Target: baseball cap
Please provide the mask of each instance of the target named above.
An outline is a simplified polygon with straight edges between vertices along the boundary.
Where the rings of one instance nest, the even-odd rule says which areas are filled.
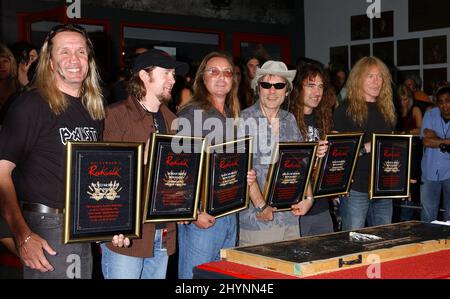
[[[152,49],[139,55],[135,59],[132,68],[132,73],[136,73],[143,69],[153,66],[155,66],[167,69],[175,69],[175,74],[183,77],[187,74],[189,67],[187,63],[177,61],[168,54],[168,53],[158,49]]]

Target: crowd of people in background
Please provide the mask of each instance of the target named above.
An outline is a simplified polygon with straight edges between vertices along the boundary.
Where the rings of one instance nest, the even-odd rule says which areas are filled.
[[[434,84],[432,95],[421,91],[422,83],[418,76],[409,76],[397,83],[384,62],[375,57],[364,57],[349,70],[344,66],[325,65],[318,61],[304,57],[298,59],[296,65],[289,66],[279,59],[255,55],[235,58],[224,52],[211,52],[200,62],[180,62],[163,51],[141,46],[127,54],[125,65],[117,72],[118,80],[107,86],[103,85],[95,63],[95,53],[86,31],[78,25],[60,25],[49,33],[41,48],[22,41],[10,46],[0,44],[0,221],[0,241],[22,259],[25,278],[65,278],[65,256],[76,251],[82,257],[83,271],[80,277],[89,278],[92,274],[92,258],[89,244],[61,245],[63,196],[64,150],[67,139],[61,142],[60,128],[79,133],[73,140],[146,142],[151,132],[173,134],[177,132],[172,123],[176,118],[195,123],[194,114],[201,113],[204,122],[213,117],[225,125],[227,119],[235,119],[237,136],[275,136],[281,141],[314,141],[319,143],[317,158],[323,157],[328,149],[324,135],[333,132],[365,132],[364,140],[349,196],[314,200],[310,186],[303,199],[288,212],[278,212],[264,202],[262,194],[269,166],[263,153],[254,153],[253,169],[247,175],[251,201],[250,209],[218,219],[202,211],[193,223],[144,224],[142,239],[131,241],[121,235],[101,245],[103,277],[108,278],[165,278],[169,256],[178,251],[178,278],[192,278],[194,266],[219,259],[220,249],[240,245],[256,244],[392,223],[394,206],[393,199],[368,200],[368,187],[371,159],[371,134],[397,132],[416,135],[413,151],[412,197],[403,202],[401,220],[411,220],[415,217],[405,209],[420,201],[422,221],[450,220],[450,85],[444,78]],[[264,126],[241,128],[236,120],[250,118],[264,120]],[[441,219],[438,214],[442,205],[444,211]],[[199,137],[209,135],[204,129]],[[223,136],[236,136],[225,131]]]

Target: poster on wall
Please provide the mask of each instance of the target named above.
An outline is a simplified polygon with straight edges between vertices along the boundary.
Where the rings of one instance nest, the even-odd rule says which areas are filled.
[[[353,67],[356,63],[357,61],[366,56],[370,56],[370,45],[368,44],[363,44],[361,45],[357,45],[351,46],[351,66]]]
[[[351,16],[351,39],[352,41],[359,40],[370,39],[370,18],[367,17],[367,15],[357,15],[355,16]]]
[[[393,37],[394,29],[394,12],[392,11],[388,11],[386,12],[382,12],[381,14],[381,18],[374,18],[373,21],[373,38],[380,38]]]
[[[394,65],[394,45],[393,41],[388,41],[390,42],[373,43],[373,56],[375,56],[382,60],[388,67],[390,67]]]
[[[408,39],[406,40],[397,40],[397,66],[403,66],[420,65],[420,39]]]
[[[348,55],[348,46],[340,46],[336,47],[331,47],[330,50],[330,62],[333,68],[336,69],[340,67],[343,67],[344,69],[348,69],[348,60],[349,62]]]
[[[446,36],[438,36],[434,37],[423,38],[423,64],[439,64],[447,62],[447,40]]]

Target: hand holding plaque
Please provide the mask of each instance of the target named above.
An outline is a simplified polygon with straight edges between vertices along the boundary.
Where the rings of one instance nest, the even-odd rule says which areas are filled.
[[[297,203],[302,200],[307,189],[314,162],[317,147],[317,143],[313,142],[307,143],[284,142],[276,145],[272,158],[272,163],[269,170],[264,190],[264,198],[269,205],[277,208],[277,211],[283,211],[290,210],[292,205]]]
[[[207,213],[217,218],[241,211],[249,207],[249,189],[247,185],[247,172],[251,169],[252,161],[252,137],[246,138],[207,147],[206,171],[204,185],[204,191],[202,205],[202,210]]]
[[[144,212],[144,222],[190,221],[197,218],[204,154],[205,141],[203,138],[179,136],[175,135],[152,134],[150,144],[149,163],[144,198],[145,199]]]
[[[82,142],[69,142],[67,146],[66,173],[66,195],[64,243],[96,241],[110,241],[114,235],[121,233],[130,238],[136,238],[140,237],[141,211],[141,174],[143,145],[139,143],[104,143]]]

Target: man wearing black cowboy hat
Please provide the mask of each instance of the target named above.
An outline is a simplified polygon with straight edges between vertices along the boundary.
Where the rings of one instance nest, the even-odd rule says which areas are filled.
[[[188,65],[184,63],[175,61],[169,54],[160,50],[152,49],[136,57],[132,69],[132,76],[128,83],[128,89],[129,95],[128,99],[111,105],[107,107],[103,137],[104,141],[145,142],[149,139],[150,134],[154,132],[168,134],[173,134],[177,132],[171,130],[172,121],[177,117],[169,109],[165,103],[171,99],[171,91],[175,83],[175,75],[184,76],[188,70]],[[142,238],[135,240],[131,243],[128,239],[124,239],[123,235],[115,236],[112,242],[102,244],[102,271],[106,279],[124,278],[131,279],[164,279],[166,275],[168,256],[175,252],[176,240],[176,228],[175,223],[157,224],[148,223],[143,225]]]

